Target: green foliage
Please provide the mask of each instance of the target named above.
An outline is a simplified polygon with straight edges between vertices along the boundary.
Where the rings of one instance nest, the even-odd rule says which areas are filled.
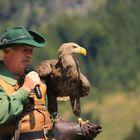
[[[22,5],[18,4],[17,0],[2,0],[0,4],[0,20],[1,24],[0,29],[4,28],[8,26],[23,25],[30,29],[31,28],[41,32],[46,36],[47,40],[47,46],[41,50],[36,49],[34,63],[35,65],[44,59],[57,58],[57,52],[58,48],[62,43],[67,42],[75,42],[82,46],[86,48],[88,53],[86,57],[79,57],[80,61],[80,66],[82,70],[87,76],[96,89],[100,91],[106,92],[118,90],[124,90],[131,91],[136,89],[140,84],[140,42],[139,38],[140,34],[139,30],[140,18],[140,1],[138,0],[92,0],[92,4],[91,9],[82,9],[88,11],[86,15],[81,15],[74,13],[74,11],[69,14],[68,10],[64,8],[65,3],[61,3],[62,5],[63,12],[57,11],[53,6],[57,2],[48,0],[42,0],[34,2],[34,0],[24,1]],[[74,7],[70,6],[71,10]],[[88,1],[84,1],[85,3]]]
[[[99,9],[95,14],[89,14],[89,16],[83,17],[79,17],[75,16],[69,17],[65,15],[59,17],[48,27],[51,31],[51,37],[56,39],[60,44],[66,42],[73,41],[83,46],[87,49],[88,53],[87,57],[81,58],[84,64],[83,66],[86,73],[92,84],[95,84],[98,89],[105,92],[106,91],[119,90],[121,89],[130,91],[135,89],[140,84],[138,79],[139,75],[140,67],[139,62],[140,64],[140,50],[139,46],[140,46],[139,36],[140,34],[138,30],[140,21],[139,14],[139,1],[127,1],[125,2],[120,0],[116,1],[108,0],[106,4],[102,10]]]

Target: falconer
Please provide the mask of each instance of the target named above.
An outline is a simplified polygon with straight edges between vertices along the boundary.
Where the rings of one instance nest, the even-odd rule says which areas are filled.
[[[45,106],[46,98],[45,100],[46,94],[46,86],[40,79],[38,75],[34,70],[25,75],[24,81],[21,86],[17,81],[24,73],[24,71],[27,65],[32,63],[33,52],[34,48],[42,48],[46,46],[46,40],[43,36],[36,32],[27,30],[21,26],[9,28],[2,33],[0,37],[0,49],[3,54],[3,58],[0,62],[0,140],[18,139],[20,134],[20,140],[32,139],[36,139],[40,140],[44,139],[44,130],[46,131],[51,128],[51,123],[49,114]],[[40,99],[37,98],[34,92],[34,89],[37,84],[40,88],[42,94],[42,98]]]

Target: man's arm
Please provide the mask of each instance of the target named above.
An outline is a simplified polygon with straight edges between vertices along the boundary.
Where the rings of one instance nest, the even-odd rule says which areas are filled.
[[[11,95],[10,96],[6,95],[5,91],[0,87],[0,124],[6,123],[7,122],[12,119],[13,119],[19,115],[21,114],[19,113],[21,113],[23,109],[23,105],[28,101],[28,98],[29,94],[25,89],[21,88],[20,89],[16,91]]]
[[[41,82],[39,76],[37,75],[39,74],[34,71],[30,72],[25,76],[24,84],[23,82],[23,84],[21,88],[20,88],[16,91],[10,95],[8,96],[2,87],[0,87],[0,124],[2,124],[8,122],[8,121],[17,117],[22,112],[24,104],[28,101],[28,97],[32,92],[36,85],[40,85]]]

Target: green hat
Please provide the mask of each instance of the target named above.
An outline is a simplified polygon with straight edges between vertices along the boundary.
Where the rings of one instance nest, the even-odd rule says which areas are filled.
[[[13,46],[20,45],[27,45],[40,48],[46,46],[46,41],[44,37],[37,33],[33,31],[27,31],[24,27],[20,26],[16,27],[9,28],[3,32],[0,36],[0,49],[4,49],[13,45]]]

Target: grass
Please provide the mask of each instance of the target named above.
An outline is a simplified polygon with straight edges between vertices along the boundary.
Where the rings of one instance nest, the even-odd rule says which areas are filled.
[[[85,98],[82,99],[82,103],[81,103],[83,115],[84,118],[89,120],[97,124],[99,123],[103,128],[103,132],[95,139],[98,140],[130,140],[129,138],[131,138],[131,140],[138,140],[140,139],[140,134],[134,132],[140,132],[140,111],[139,107],[140,101],[140,94],[130,93],[132,94],[119,93],[115,93],[117,94],[111,94],[103,97],[102,101],[98,100],[91,100],[91,96],[93,99],[93,95],[90,95],[90,100]],[[65,119],[69,120],[73,120],[75,118],[72,114],[71,107],[69,102],[65,103],[63,103],[59,104],[59,111]],[[136,138],[132,138],[134,137],[134,134]]]

